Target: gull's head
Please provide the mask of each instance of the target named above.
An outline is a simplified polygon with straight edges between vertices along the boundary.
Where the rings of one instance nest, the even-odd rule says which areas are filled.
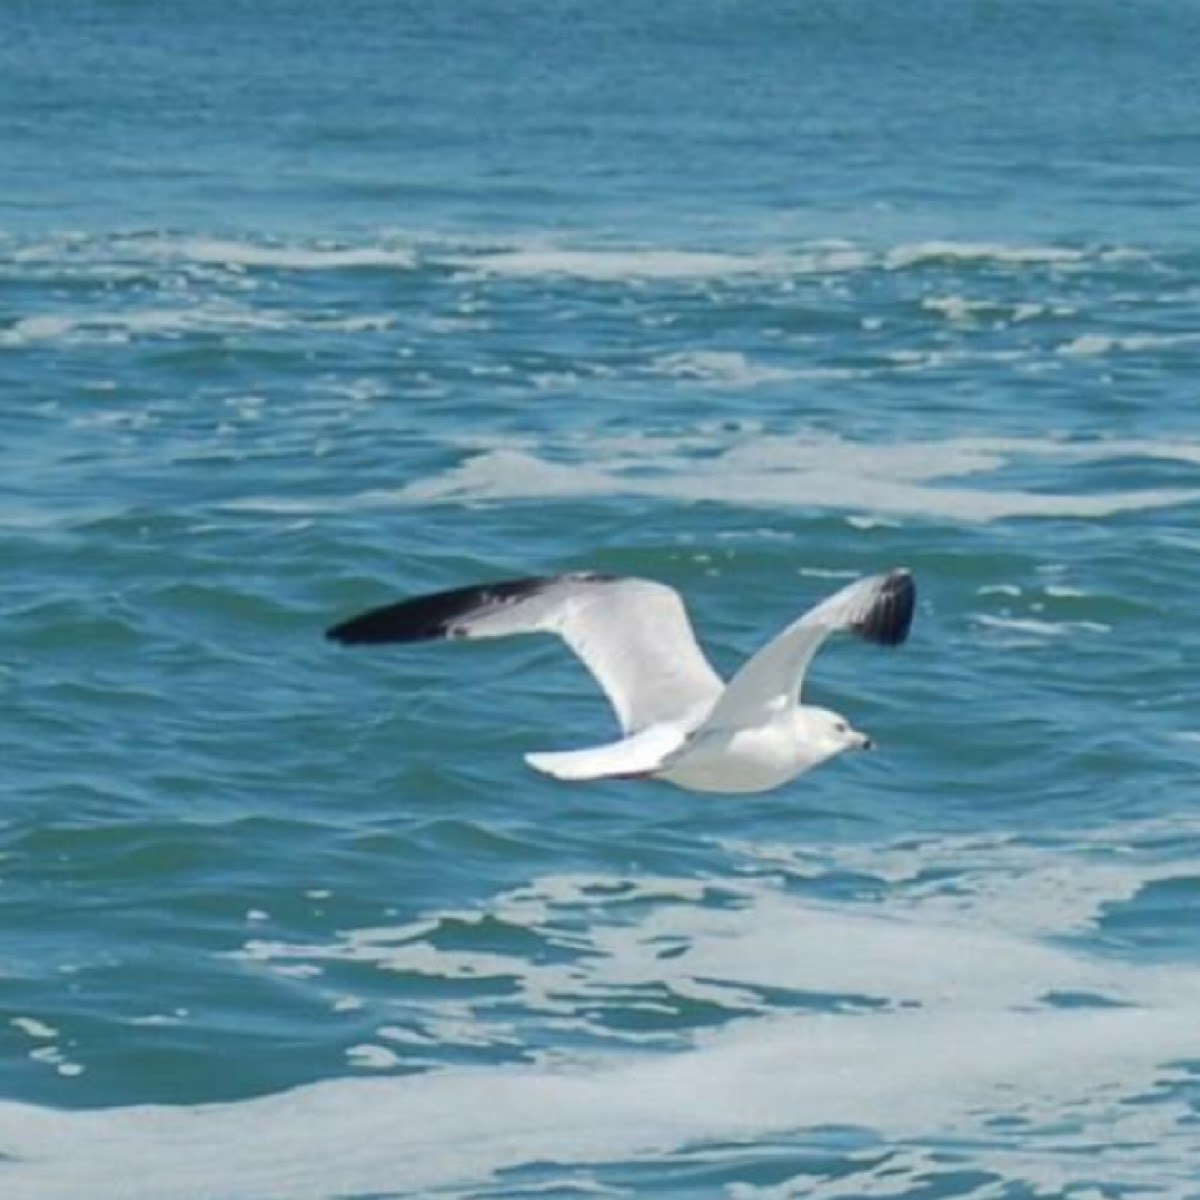
[[[869,750],[874,748],[874,744],[868,736],[854,728],[844,716],[830,710],[813,706],[804,706],[796,712],[800,722],[799,735],[806,742],[824,759],[831,758],[848,750]]]

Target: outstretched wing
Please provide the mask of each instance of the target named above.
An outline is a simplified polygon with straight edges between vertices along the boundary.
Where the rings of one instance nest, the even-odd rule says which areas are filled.
[[[852,583],[812,608],[756,653],[734,675],[705,723],[705,727],[736,726],[759,723],[777,710],[796,706],[809,663],[828,636],[843,630],[880,645],[898,645],[907,638],[914,613],[916,590],[912,574],[899,568],[884,575],[865,578]]]
[[[485,638],[537,632],[558,634],[585,664],[609,699],[624,733],[633,734],[658,723],[698,720],[721,693],[722,683],[699,648],[680,595],[668,586],[644,579],[586,573],[500,582],[423,595],[369,611],[331,628],[325,636],[345,644],[393,643],[448,638]]]

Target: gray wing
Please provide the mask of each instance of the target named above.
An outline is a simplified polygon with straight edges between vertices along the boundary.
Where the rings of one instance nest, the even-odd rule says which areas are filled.
[[[753,725],[772,713],[797,704],[807,668],[818,649],[831,634],[844,630],[880,645],[898,645],[907,638],[915,608],[916,589],[912,574],[899,568],[882,575],[861,579],[833,594],[792,623],[753,656],[737,671],[704,724],[708,727]]]
[[[327,638],[346,644],[392,643],[447,638],[486,638],[538,632],[557,634],[578,655],[608,697],[623,731],[629,735],[663,722],[697,721],[721,693],[722,684],[698,645],[682,599],[671,587],[650,580],[587,573],[526,579],[462,588],[420,596],[369,611],[327,630]]]

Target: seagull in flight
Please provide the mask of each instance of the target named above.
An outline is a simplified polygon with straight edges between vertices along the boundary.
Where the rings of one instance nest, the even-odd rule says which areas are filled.
[[[717,793],[755,793],[774,789],[847,750],[872,748],[871,740],[835,711],[801,703],[801,691],[811,658],[832,633],[849,632],[877,645],[896,646],[906,640],[913,618],[917,589],[910,571],[898,569],[852,582],[803,614],[757,652],[724,684],[698,646],[683,600],[673,588],[652,580],[587,572],[470,586],[413,597],[367,611],[328,629],[327,638],[348,645],[501,637],[532,632],[558,634],[590,671],[611,704],[623,735],[619,740],[585,749],[527,754],[525,762],[538,771],[568,782],[628,777],[660,779],[688,790]]]

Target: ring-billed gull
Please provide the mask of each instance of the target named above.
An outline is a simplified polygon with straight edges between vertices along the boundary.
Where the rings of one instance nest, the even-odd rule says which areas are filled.
[[[580,781],[613,778],[656,778],[700,792],[749,793],[771,790],[849,749],[871,749],[872,741],[836,712],[799,702],[809,661],[829,635],[843,630],[880,645],[896,646],[906,640],[914,614],[916,587],[910,571],[897,569],[850,583],[805,613],[755,653],[725,685],[700,650],[681,597],[668,585],[641,578],[582,573],[500,582],[422,595],[368,611],[328,629],[326,637],[347,645],[497,637],[536,632],[559,634],[590,671],[611,703],[624,736],[618,741],[582,750],[526,754],[530,766],[561,780]]]

